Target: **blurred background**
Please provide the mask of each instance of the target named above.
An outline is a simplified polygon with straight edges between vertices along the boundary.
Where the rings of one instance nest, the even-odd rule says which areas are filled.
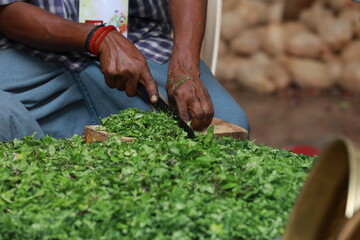
[[[279,148],[301,145],[309,145],[320,149],[339,136],[349,137],[353,142],[360,144],[360,4],[347,0],[223,0],[222,9],[221,38],[216,73],[217,78],[229,91],[247,113],[251,128],[251,139],[257,143]]]

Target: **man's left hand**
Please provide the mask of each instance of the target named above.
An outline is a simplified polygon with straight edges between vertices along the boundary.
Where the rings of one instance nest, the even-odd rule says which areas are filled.
[[[213,105],[209,94],[205,86],[200,79],[198,63],[192,64],[177,60],[172,59],[170,62],[166,87],[170,107],[176,110],[182,119],[186,122],[191,121],[191,127],[195,130],[203,130],[209,126],[214,115]]]

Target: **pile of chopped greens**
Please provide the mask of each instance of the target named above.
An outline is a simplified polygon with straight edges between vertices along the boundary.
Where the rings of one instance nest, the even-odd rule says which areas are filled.
[[[138,139],[131,143],[121,142],[116,136],[110,137],[106,143],[97,142],[86,145],[78,135],[68,139],[55,139],[49,136],[38,140],[31,137],[0,144],[0,239],[147,239],[151,240],[172,239],[273,239],[282,235],[288,216],[305,178],[312,164],[313,158],[256,144],[250,141],[241,141],[230,138],[215,138],[209,130],[208,135],[200,136],[193,140],[186,138],[167,115],[152,112],[142,113],[133,109],[129,109],[104,121],[106,129],[118,129],[127,135],[133,132]],[[128,116],[136,116],[132,121]],[[170,131],[177,134],[171,137]],[[156,141],[151,138],[155,133]],[[168,137],[161,138],[162,133]]]
[[[138,139],[155,140],[164,140],[169,137],[172,139],[177,138],[183,138],[187,136],[187,135],[182,129],[177,126],[177,122],[166,113],[145,112],[139,109],[135,108],[131,108],[124,111],[122,111],[117,114],[111,115],[107,118],[101,119],[101,125],[99,130],[102,130],[113,133],[117,133],[119,135],[129,137],[133,137]]]

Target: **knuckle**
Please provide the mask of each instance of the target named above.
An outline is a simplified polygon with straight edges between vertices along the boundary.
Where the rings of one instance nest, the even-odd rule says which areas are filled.
[[[186,119],[188,115],[188,113],[186,111],[182,110],[181,110],[177,113],[179,114],[181,118]]]
[[[132,97],[136,96],[136,92],[129,92],[128,91],[127,96]]]
[[[125,68],[122,72],[122,75],[131,76],[132,76],[134,71],[133,68],[134,67],[129,67]]]
[[[167,95],[170,102],[170,98],[171,100],[175,99],[175,97],[172,91],[167,91]]]
[[[127,96],[130,97],[134,97],[135,95],[133,92],[129,91],[125,90],[127,91],[125,91]]]
[[[108,71],[104,74],[107,76],[111,78],[113,78],[118,75],[116,71],[113,69],[109,69],[111,70],[106,70]]]
[[[133,63],[131,67],[135,70],[133,71],[136,71],[143,74],[146,73],[145,68],[146,70],[146,65],[141,61],[137,61]]]
[[[203,119],[204,114],[203,111],[197,110],[195,112],[194,110],[193,118],[197,120],[199,120]]]
[[[107,86],[110,88],[115,88],[114,84],[110,83],[106,81]]]
[[[116,88],[120,91],[121,91],[125,90],[124,86],[120,85],[119,86],[118,84]]]
[[[145,69],[147,67],[145,63],[145,59],[140,60],[142,61],[138,61],[138,67],[142,68],[140,69]]]
[[[132,97],[134,97],[135,96],[137,92],[136,89],[135,89],[132,87],[126,87],[126,90],[125,88],[127,96]]]
[[[101,69],[100,69],[103,74],[107,77],[112,77],[116,74],[116,70],[115,67],[111,66],[101,66]]]
[[[109,73],[107,68],[101,68],[100,70],[105,77],[109,77]]]
[[[207,112],[204,114],[206,118],[212,118],[214,115],[214,113],[212,112]]]
[[[188,96],[190,95],[188,95],[186,90],[182,88],[176,88],[172,91],[174,95],[174,96],[183,98],[184,99],[188,99]]]

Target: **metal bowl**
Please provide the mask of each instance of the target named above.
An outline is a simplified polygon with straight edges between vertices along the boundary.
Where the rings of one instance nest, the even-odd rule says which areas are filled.
[[[283,240],[301,240],[338,239],[339,233],[344,225],[360,207],[360,149],[355,146],[349,139],[341,138],[334,141],[327,146],[316,160],[306,180],[290,216],[284,235]]]

